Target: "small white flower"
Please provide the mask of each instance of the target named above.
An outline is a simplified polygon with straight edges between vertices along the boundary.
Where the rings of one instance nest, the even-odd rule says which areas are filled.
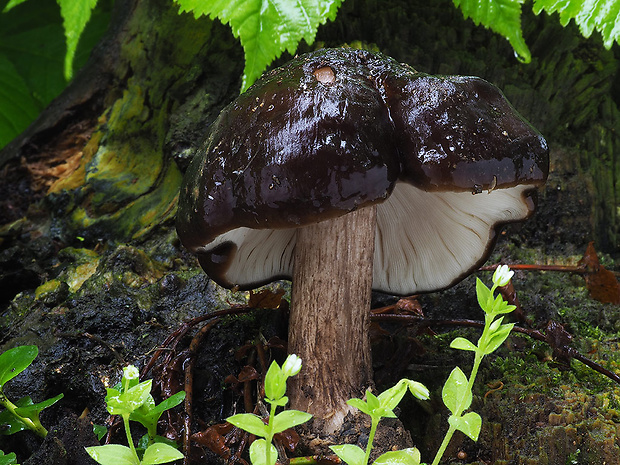
[[[123,368],[123,377],[126,379],[130,380],[139,378],[139,372],[137,368],[133,365],[129,365]]]
[[[301,358],[294,354],[290,354],[285,361],[282,367],[282,371],[285,376],[288,377],[294,376],[300,372],[302,364]]]
[[[514,274],[514,271],[510,270],[507,265],[499,265],[494,272],[492,280],[498,286],[504,286],[508,284]]]

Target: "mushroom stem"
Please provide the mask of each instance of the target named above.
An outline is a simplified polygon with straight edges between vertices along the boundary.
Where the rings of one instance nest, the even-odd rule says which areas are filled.
[[[293,286],[289,327],[289,352],[299,355],[303,361],[303,368],[297,377],[291,378],[289,396],[292,408],[306,411],[314,415],[316,420],[324,420],[322,432],[333,433],[339,429],[346,414],[353,409],[345,403],[351,397],[362,397],[365,389],[372,384],[372,363],[369,335],[369,312],[371,295],[376,214],[376,206],[369,206],[337,218],[298,229],[294,255]]]

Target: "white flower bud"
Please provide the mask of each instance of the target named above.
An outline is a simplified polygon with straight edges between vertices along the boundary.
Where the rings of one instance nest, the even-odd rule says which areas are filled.
[[[514,274],[514,271],[510,270],[507,265],[499,265],[494,272],[492,280],[498,286],[504,286],[508,284]]]
[[[123,377],[126,379],[130,380],[139,378],[139,372],[137,368],[133,365],[129,365],[123,368]]]
[[[294,354],[290,354],[285,361],[282,367],[282,372],[286,377],[290,377],[298,374],[301,369],[302,363],[301,358]]]

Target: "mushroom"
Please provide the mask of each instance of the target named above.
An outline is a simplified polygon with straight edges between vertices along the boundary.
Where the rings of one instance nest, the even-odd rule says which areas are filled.
[[[545,181],[548,171],[548,148],[542,136],[516,112],[496,87],[476,77],[426,75],[379,53],[342,48],[321,50],[301,56],[265,75],[221,112],[211,126],[201,149],[188,168],[180,196],[177,220],[178,234],[184,246],[197,255],[203,269],[214,281],[227,288],[251,289],[277,279],[292,279],[293,286],[289,327],[289,351],[302,357],[305,369],[291,382],[291,407],[307,411],[324,421],[323,431],[335,432],[349,410],[346,399],[360,397],[373,380],[368,330],[371,289],[401,295],[439,290],[456,283],[487,259],[498,225],[525,219],[535,210],[531,192]]]

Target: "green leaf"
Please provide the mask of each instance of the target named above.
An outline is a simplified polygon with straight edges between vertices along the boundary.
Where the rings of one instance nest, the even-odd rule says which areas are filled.
[[[468,389],[468,379],[459,367],[455,367],[446,381],[442,390],[442,398],[444,403],[453,415],[457,415],[466,409],[471,405],[472,397],[471,390]]]
[[[140,465],[140,461],[135,456],[129,447],[115,444],[110,444],[102,446],[94,446],[85,448],[90,457],[102,465]]]
[[[357,398],[352,398],[347,401],[347,404],[357,409],[366,414],[371,415],[373,411],[369,408],[368,404],[361,399]]]
[[[95,435],[99,441],[106,435],[108,430],[106,426],[95,424],[93,424],[93,431]]]
[[[279,433],[287,429],[309,421],[312,417],[312,415],[305,412],[294,410],[286,410],[281,412],[274,417],[273,424],[273,429],[272,433],[275,434]]]
[[[13,64],[5,55],[0,54],[0,149],[27,128],[31,121],[35,119],[40,109],[37,101],[31,96],[26,83]]]
[[[8,350],[1,354],[0,355],[0,387],[26,369],[38,355],[38,348],[33,345],[31,346],[19,346]],[[0,81],[2,78],[0,75]]]
[[[309,44],[313,43],[318,26],[325,23],[327,19],[333,20],[342,0],[210,0],[176,0],[182,12],[192,12],[196,18],[202,15],[207,15],[212,18],[218,18],[223,23],[229,24],[235,37],[240,39],[245,55],[245,65],[242,88],[244,92],[262,73],[269,64],[286,50],[293,56],[299,43],[303,39]]]
[[[476,292],[477,298],[479,305],[483,311],[487,312],[492,308],[493,296],[491,290],[478,278],[476,278]]]
[[[24,430],[29,429],[29,426],[10,412],[10,411],[6,409],[0,412],[0,434],[5,435],[10,435]],[[31,397],[27,396],[20,399],[14,403],[18,406],[32,405]]]
[[[152,384],[152,380],[147,380],[134,386],[125,392],[120,393],[117,390],[108,388],[107,392],[108,394],[105,399],[107,404],[107,409],[110,414],[117,415],[130,414],[135,410],[139,408],[147,401],[150,396],[150,392]]]
[[[462,337],[457,337],[451,342],[450,347],[454,349],[469,351],[473,351],[474,353],[477,349],[477,346],[470,341]]]
[[[620,2],[617,0],[603,0],[595,1],[573,0],[534,0],[533,10],[537,15],[543,10],[550,14],[558,12],[560,16],[560,21],[563,26],[567,25],[571,19],[574,19],[584,37],[588,38],[592,33],[595,30],[601,33],[604,45],[609,50],[615,41],[620,43]]]
[[[260,437],[266,437],[268,434],[267,426],[257,415],[249,413],[242,413],[244,414],[239,414],[228,417],[226,421],[250,433]]]
[[[277,450],[273,444],[267,445],[267,442],[263,439],[258,439],[253,442],[250,447],[250,458],[253,465],[275,465],[278,455]],[[266,459],[266,447],[270,447],[271,451],[269,464]]]
[[[63,398],[64,394],[62,393],[54,397],[38,403],[26,405],[22,407],[18,407],[14,412],[22,417],[27,418],[33,420],[37,419],[38,420],[40,412],[44,409],[54,404],[58,401]]]
[[[286,391],[286,378],[277,362],[273,361],[270,366],[266,374],[264,383],[265,395],[268,399],[277,400],[283,397]]]
[[[344,461],[349,465],[364,465],[365,453],[361,448],[355,445],[349,444],[342,445],[330,446],[330,448],[340,459]]]
[[[73,71],[73,63],[75,54],[80,37],[87,23],[90,19],[92,11],[97,4],[97,0],[57,0],[60,7],[64,27],[67,46],[64,65],[64,76],[67,81],[71,79]]]
[[[141,465],[153,465],[166,463],[181,459],[184,457],[182,453],[170,445],[162,443],[155,443],[147,448],[142,458]]]
[[[484,355],[487,355],[493,352],[506,340],[515,324],[513,323],[502,325],[491,334],[488,340],[485,345],[481,348]]]
[[[176,406],[183,402],[185,395],[185,391],[181,391],[167,398],[159,404],[155,405],[149,401],[152,397],[148,398],[139,408],[131,413],[130,420],[139,422],[148,429],[150,427],[156,425],[163,412]]]
[[[381,406],[393,409],[399,404],[407,390],[407,380],[401,379],[397,384],[379,394],[378,398]]]
[[[526,44],[522,35],[521,22],[521,5],[526,0],[453,0],[454,5],[460,8],[465,18],[471,18],[477,26],[480,24],[505,37],[509,42],[513,48],[519,60],[528,64],[531,60],[531,54]]]
[[[448,418],[449,424],[453,426],[458,430],[462,432],[472,439],[472,440],[477,441],[480,432],[481,426],[482,421],[480,415],[474,412],[469,412],[461,417],[457,417],[453,415]]]
[[[4,452],[0,450],[0,465],[17,465],[16,453],[10,453],[6,455],[5,456]]]
[[[10,0],[5,7],[2,12],[5,13],[9,11],[13,8],[28,0]]]
[[[401,449],[403,450],[391,451],[383,454],[374,461],[372,465],[419,465],[421,458],[420,451],[416,448]]]

